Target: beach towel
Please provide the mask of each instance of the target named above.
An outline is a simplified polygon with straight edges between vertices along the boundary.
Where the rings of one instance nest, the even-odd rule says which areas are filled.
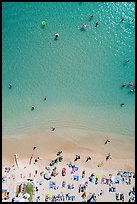
[[[78,167],[74,167],[74,171],[78,171]]]
[[[54,182],[50,181],[49,186],[50,189],[55,189],[56,187],[56,182]]]
[[[3,184],[6,183],[6,178],[2,177],[2,182]]]
[[[104,166],[103,163],[101,163],[96,166],[98,167],[103,167]]]
[[[62,176],[65,176],[66,174],[66,168],[62,168]]]
[[[2,189],[2,198],[4,198],[7,194],[7,189]]]
[[[63,181],[62,184],[62,188],[65,188],[66,186],[66,181]]]
[[[115,181],[116,184],[119,184],[120,183],[120,179],[118,178],[116,178]]]
[[[93,178],[89,180],[91,183],[95,184],[96,182],[96,178],[95,177],[91,177]]]
[[[102,177],[100,175],[96,175],[96,176],[98,179]]]
[[[74,168],[70,173],[70,174],[74,174],[75,172]]]
[[[77,175],[73,175],[72,180],[79,181],[79,176]]]
[[[63,151],[59,151],[57,154],[58,157],[62,152]]]
[[[75,196],[71,196],[71,199],[72,201],[75,200]]]
[[[61,155],[59,158],[59,162],[62,162],[63,158]]]
[[[66,200],[70,201],[74,201],[75,200],[75,196],[73,196],[67,195],[66,198]]]
[[[52,160],[50,164],[50,166],[52,166],[56,163],[55,160]]]

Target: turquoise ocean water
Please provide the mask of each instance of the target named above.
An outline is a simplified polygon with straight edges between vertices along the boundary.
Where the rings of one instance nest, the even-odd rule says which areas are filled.
[[[130,93],[130,87],[120,88],[123,82],[129,83],[131,81],[135,84],[135,22],[131,22],[135,17],[135,2],[94,2],[90,3],[84,2],[73,2],[64,3],[60,2],[48,3],[35,2],[25,3],[12,3],[6,2],[2,4],[2,131],[3,137],[19,136],[25,133],[46,130],[53,126],[57,128],[73,128],[117,134],[134,137],[135,133],[135,93]],[[86,23],[87,27],[85,31],[81,31],[81,24]],[[61,38],[54,40],[55,33],[59,33]],[[45,19],[47,23],[43,29],[41,23]],[[9,90],[9,81],[14,86]],[[31,112],[31,106],[36,106],[35,110]],[[97,20],[99,23],[98,27],[95,27]],[[125,106],[121,107],[120,103],[125,103]],[[47,101],[42,100],[47,95]],[[89,18],[92,15],[94,16],[90,21]],[[129,59],[129,63],[124,62]],[[124,18],[123,22],[120,21]]]

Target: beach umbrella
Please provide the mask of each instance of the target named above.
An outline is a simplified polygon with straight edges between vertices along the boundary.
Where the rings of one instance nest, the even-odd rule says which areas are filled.
[[[3,193],[2,191],[2,197],[6,196],[5,195],[4,191]]]
[[[96,175],[96,176],[98,179],[102,177],[100,175]]]
[[[66,168],[62,168],[62,171],[65,172],[66,172]]]
[[[92,197],[92,193],[91,193],[87,196],[87,200],[90,200]]]
[[[115,175],[111,176],[111,180],[112,180],[114,184],[115,180],[115,176],[113,176]]]
[[[51,198],[51,194],[47,194],[47,197],[50,198]]]

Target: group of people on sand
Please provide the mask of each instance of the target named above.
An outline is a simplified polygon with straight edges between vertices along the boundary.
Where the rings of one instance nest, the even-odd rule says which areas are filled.
[[[108,175],[110,176],[106,175],[101,176],[92,171],[88,176],[88,171],[82,168],[80,171],[80,167],[76,166],[77,160],[81,159],[81,156],[77,154],[74,160],[73,159],[74,164],[73,165],[71,161],[66,167],[63,163],[63,168],[59,169],[58,168],[59,164],[62,160],[63,159],[64,160],[63,156],[63,152],[64,151],[60,150],[56,153],[56,159],[51,161],[51,163],[39,170],[35,169],[35,180],[36,185],[34,186],[34,190],[36,194],[36,202],[38,202],[43,199],[43,195],[44,197],[46,202],[51,201],[57,202],[60,201],[76,201],[76,200],[81,198],[81,201],[90,202],[96,202],[99,196],[102,196],[105,192],[106,191],[102,189],[100,185],[104,185],[108,188],[108,192],[116,192],[116,200],[121,200],[125,199],[125,195],[123,194],[124,198],[122,197],[121,192],[117,189],[117,185],[120,184],[131,185],[135,178],[135,173],[134,173],[130,171],[121,171],[123,170],[118,171],[115,175],[110,174]],[[129,191],[129,202],[135,201],[135,187]],[[94,191],[90,191],[93,193],[88,193],[88,189],[90,185],[95,185],[99,187],[97,191],[97,192]],[[53,193],[49,195],[47,192],[46,188],[45,190],[46,184],[48,188],[52,188],[53,189]],[[110,144],[110,139],[107,138],[104,142],[106,146],[109,142]],[[63,175],[61,176],[62,180],[55,180],[58,176],[59,174]],[[4,173],[8,174],[11,169],[6,168]],[[70,182],[67,183],[67,180],[65,180],[66,176],[71,178]],[[32,150],[35,152],[38,147],[33,145]],[[106,160],[110,159],[111,157],[110,153],[106,156]],[[33,183],[34,178],[33,177],[29,177],[29,181]],[[88,156],[85,162],[88,160],[92,160],[90,156]],[[61,190],[59,191],[63,194],[57,194],[56,190]],[[44,189],[43,194],[40,193],[40,189]],[[74,196],[73,193],[74,191],[78,193],[78,194]],[[74,179],[74,177],[78,177],[82,179],[75,178],[77,179]],[[65,190],[65,195],[63,192],[64,188]],[[72,196],[70,193],[71,189],[72,191]],[[75,186],[76,183],[80,185]],[[38,156],[36,159],[40,159]],[[27,177],[26,178],[28,181]]]

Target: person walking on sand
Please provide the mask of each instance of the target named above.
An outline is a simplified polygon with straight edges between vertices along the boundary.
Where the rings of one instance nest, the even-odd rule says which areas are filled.
[[[106,162],[108,159],[112,159],[112,158],[110,154],[110,152],[106,157]]]
[[[76,160],[80,159],[80,155],[76,155],[76,159],[75,157],[74,161],[78,161]]]
[[[85,170],[83,170],[82,173],[82,178],[85,178]]]
[[[90,155],[89,158],[88,156],[85,162],[88,162],[86,161],[91,160],[91,159]]]
[[[107,139],[104,144],[106,144],[111,141],[108,139]]]
[[[52,126],[51,131],[55,131],[55,127],[53,127]]]

